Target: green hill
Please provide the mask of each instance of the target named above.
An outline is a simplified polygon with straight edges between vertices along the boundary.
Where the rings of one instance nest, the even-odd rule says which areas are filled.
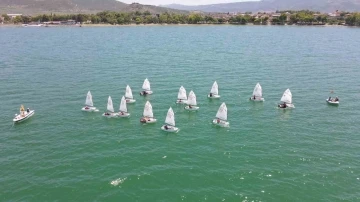
[[[0,0],[0,13],[17,13],[28,14],[55,13],[94,13],[107,10],[110,11],[126,12],[137,11],[149,11],[152,13],[162,13],[166,12],[177,13],[186,13],[186,11],[182,11],[173,9],[147,5],[135,4],[126,4],[119,1],[113,0]]]

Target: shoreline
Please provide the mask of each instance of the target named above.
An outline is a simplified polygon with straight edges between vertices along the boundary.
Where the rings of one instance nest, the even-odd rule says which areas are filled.
[[[81,27],[142,27],[151,26],[149,27],[156,26],[225,26],[223,25],[230,26],[275,26],[279,27],[286,26],[310,27],[357,27],[359,26],[338,25],[332,25],[328,24],[322,25],[295,25],[297,24],[289,25],[279,25],[265,24],[267,25],[259,24],[255,24],[251,23],[245,24],[233,24],[229,23],[213,24],[139,24],[133,23],[131,24],[114,24],[116,25],[108,24],[82,24]],[[0,24],[0,27],[23,27],[23,25],[21,24]],[[51,25],[47,27],[80,27],[77,25]],[[44,27],[46,26],[42,26],[40,27]]]

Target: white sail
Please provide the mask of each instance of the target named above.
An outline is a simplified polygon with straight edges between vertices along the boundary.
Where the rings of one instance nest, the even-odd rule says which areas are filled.
[[[144,81],[142,88],[142,89],[146,91],[150,91],[151,90],[150,85],[150,83],[148,79],[146,78]]]
[[[113,103],[111,98],[109,95],[107,106],[107,110],[110,112],[114,112]]]
[[[90,91],[88,91],[86,99],[85,105],[92,107],[93,107],[93,105],[92,96]]]
[[[194,92],[192,91],[191,90],[188,97],[188,101],[187,104],[194,106],[198,105],[197,104],[196,96]]]
[[[214,95],[218,95],[218,85],[216,81],[213,83],[213,85],[210,92],[211,93]]]
[[[178,99],[185,100],[187,100],[187,96],[185,88],[182,86],[181,86],[178,93]]]
[[[175,119],[173,109],[170,107],[167,113],[166,120],[165,118],[165,123],[172,126],[175,126]]]
[[[253,96],[255,96],[257,98],[262,98],[262,88],[260,84],[258,83],[257,83],[254,89],[252,97]]]
[[[149,101],[147,101],[144,108],[143,116],[146,117],[153,117],[153,113],[152,106]]]
[[[222,103],[218,110],[217,115],[216,113],[216,118],[218,118],[225,121],[227,120],[227,108],[225,103]]]
[[[127,106],[126,101],[124,95],[121,100],[119,111],[123,112],[127,112]]]
[[[287,104],[291,104],[292,102],[292,94],[290,90],[288,88],[284,93],[281,99],[281,101],[287,103]]]
[[[129,85],[126,86],[125,98],[132,99],[133,99],[133,96],[132,91]]]

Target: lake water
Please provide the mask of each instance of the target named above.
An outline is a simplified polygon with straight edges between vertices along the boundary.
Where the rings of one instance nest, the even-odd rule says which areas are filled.
[[[359,132],[360,68],[360,29],[343,27],[246,26],[142,26],[138,27],[96,27],[28,28],[0,27],[0,101],[1,105],[0,124],[0,173],[0,201],[216,201],[360,201],[360,136]],[[128,119],[107,119],[100,115],[105,111],[108,95],[112,96],[115,109],[119,107],[121,97],[127,84],[131,86],[137,102],[127,107],[132,116]],[[199,111],[190,113],[175,103],[180,85],[185,87],[187,91],[194,90],[197,96]],[[210,124],[222,102],[227,103],[230,128],[219,128]],[[181,131],[176,134],[168,134],[160,130],[170,105],[174,109],[177,126]],[[12,119],[21,104],[36,110],[35,115],[24,123],[13,125]],[[139,122],[146,100],[150,100],[158,123],[151,125],[143,125]],[[291,110],[280,110],[275,108],[286,88],[291,90],[296,109]],[[97,114],[81,112],[88,89],[92,92],[94,103],[100,110]],[[255,103],[248,100],[257,81],[262,84],[265,103]],[[154,94],[145,98],[138,95],[145,77],[150,80]],[[206,96],[215,80],[219,83],[220,100],[208,100]],[[338,95],[341,103],[338,107],[326,105],[325,98]]]

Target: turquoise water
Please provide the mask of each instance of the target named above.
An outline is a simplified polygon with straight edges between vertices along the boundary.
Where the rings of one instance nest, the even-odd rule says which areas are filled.
[[[0,99],[1,105],[0,132],[0,201],[226,201],[355,201],[360,199],[359,111],[358,107],[360,70],[359,65],[360,29],[342,27],[212,26],[149,26],[145,27],[47,28],[0,28]],[[117,110],[127,83],[131,86],[137,103],[127,106],[132,116],[128,119],[106,119],[100,115],[106,108],[107,98],[110,94]],[[195,92],[200,110],[191,114],[175,103],[180,85]],[[230,128],[217,128],[210,123],[222,101],[227,104]],[[168,134],[160,130],[170,105],[174,109],[177,126],[182,130],[176,134]],[[22,124],[12,125],[12,119],[21,104],[36,110],[35,116]],[[146,99],[151,101],[158,123],[151,125],[143,125],[139,123]],[[281,111],[275,107],[286,88],[291,90],[296,109]],[[97,114],[81,112],[88,89],[92,92],[94,103],[100,110]],[[263,86],[264,103],[255,103],[248,100],[257,81]],[[150,80],[154,94],[145,98],[138,95],[145,77]],[[220,100],[208,100],[206,96],[215,80],[219,83]],[[339,107],[327,105],[325,101],[332,89],[341,101]]]

